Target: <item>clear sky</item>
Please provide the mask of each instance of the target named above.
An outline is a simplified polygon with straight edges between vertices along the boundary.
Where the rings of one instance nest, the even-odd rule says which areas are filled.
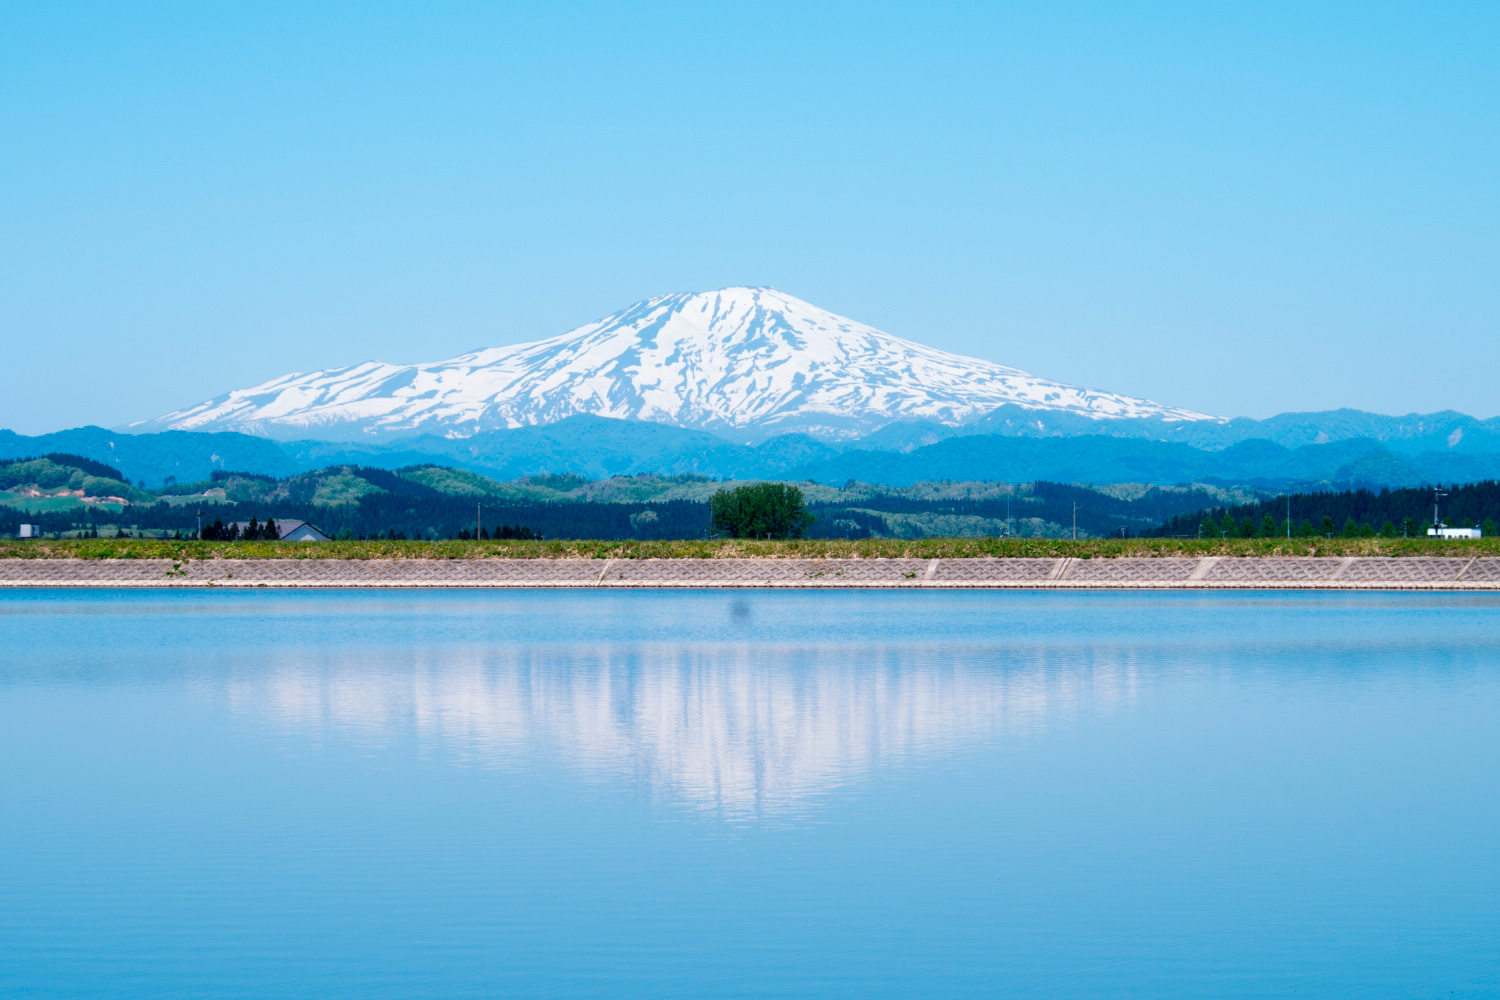
[[[1348,406],[1394,413],[1452,408],[1488,418],[1500,409],[1500,3],[1301,3],[1276,4],[409,4],[5,4],[0,18],[0,425],[28,433],[144,418],[273,376],[369,360],[418,361],[558,334],[651,294],[763,283],[910,339],[1068,381],[1231,416]]]

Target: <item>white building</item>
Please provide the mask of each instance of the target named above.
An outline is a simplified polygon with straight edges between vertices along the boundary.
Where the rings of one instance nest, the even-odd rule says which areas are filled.
[[[40,538],[42,533],[39,525],[23,523],[19,525],[18,537],[23,539],[28,538]]]
[[[271,519],[276,524],[279,540],[286,541],[331,541],[330,537],[309,523],[301,520],[287,519]],[[233,522],[239,533],[243,535],[249,525],[248,521]]]
[[[1427,534],[1432,537],[1437,537],[1457,539],[1476,539],[1482,537],[1482,530],[1478,528],[1457,528],[1441,525],[1429,528]]]

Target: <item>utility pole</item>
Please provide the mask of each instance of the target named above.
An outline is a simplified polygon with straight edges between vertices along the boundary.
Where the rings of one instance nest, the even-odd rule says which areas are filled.
[[[482,503],[476,503],[476,526],[475,539],[478,540],[482,529]]]
[[[1291,519],[1290,498],[1289,495],[1286,499],[1287,505],[1287,519],[1286,536],[1288,540],[1291,538]]]
[[[203,522],[202,524],[203,512],[200,506],[197,511],[197,536],[201,541]]]
[[[1434,510],[1433,525],[1435,529],[1444,527],[1439,517],[1439,498],[1450,494],[1435,487],[1434,490]]]
[[[1075,542],[1077,539],[1077,503],[1073,502],[1073,514],[1072,537]]]

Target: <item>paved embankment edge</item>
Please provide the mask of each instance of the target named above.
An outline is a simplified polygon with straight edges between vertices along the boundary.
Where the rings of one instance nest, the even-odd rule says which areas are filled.
[[[1140,589],[1331,589],[1500,590],[1500,557],[1207,557],[860,559],[831,558],[611,559],[323,559],[319,558],[175,560],[167,559],[0,559],[0,588],[72,587],[189,588],[216,587],[347,588],[465,587],[470,588],[679,588]]]

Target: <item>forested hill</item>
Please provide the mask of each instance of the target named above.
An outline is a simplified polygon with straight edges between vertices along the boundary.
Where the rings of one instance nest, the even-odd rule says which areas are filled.
[[[284,477],[217,470],[209,479],[145,490],[67,464],[68,455],[48,458],[0,465],[0,534],[16,534],[21,523],[39,524],[45,533],[59,535],[132,533],[190,535],[203,525],[270,518],[308,520],[329,534],[350,537],[450,538],[507,527],[553,538],[674,539],[701,537],[709,528],[709,499],[719,489],[736,483],[696,475],[616,477],[599,481],[567,474],[498,481],[468,471],[424,464],[395,470],[345,465]],[[968,536],[1063,537],[1077,529],[1079,537],[1138,535],[1159,526],[1165,518],[1228,500],[1249,500],[1253,494],[1211,488],[1089,487],[1042,482],[1021,485],[975,482],[929,483],[891,490],[851,482],[841,488],[805,482],[798,484],[815,519],[809,534],[828,538]]]
[[[22,458],[0,463],[0,501],[7,495],[17,500],[52,500],[55,507],[58,503],[81,504],[90,499],[107,502],[149,502],[155,499],[154,494],[133,486],[119,478],[116,471],[108,466],[81,456],[59,453],[51,453],[42,456]]]
[[[1153,535],[1170,537],[1227,535],[1231,537],[1285,536],[1289,508],[1292,535],[1424,535],[1433,522],[1434,488],[1405,488],[1375,492],[1368,490],[1299,493],[1258,502],[1227,506],[1170,517]],[[1500,482],[1485,481],[1435,490],[1448,495],[1439,497],[1439,518],[1448,525],[1458,527],[1482,526],[1485,536],[1495,535],[1500,516]]]

